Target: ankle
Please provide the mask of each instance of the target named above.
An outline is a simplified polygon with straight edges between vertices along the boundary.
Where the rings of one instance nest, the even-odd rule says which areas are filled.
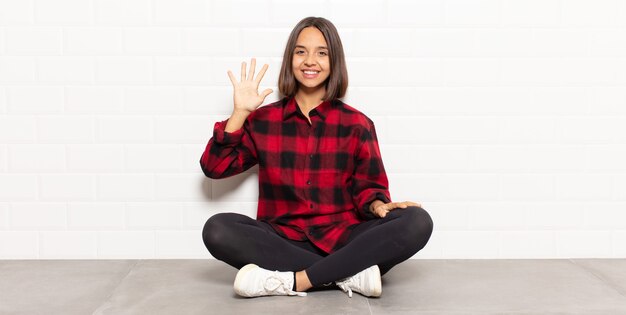
[[[308,276],[304,270],[293,273],[295,277],[294,284],[296,291],[301,292],[307,291],[308,289],[312,288],[312,284],[311,284],[309,279]]]

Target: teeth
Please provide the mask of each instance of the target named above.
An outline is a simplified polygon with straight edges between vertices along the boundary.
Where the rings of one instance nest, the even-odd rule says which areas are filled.
[[[319,72],[315,71],[304,71],[305,74],[316,74]]]

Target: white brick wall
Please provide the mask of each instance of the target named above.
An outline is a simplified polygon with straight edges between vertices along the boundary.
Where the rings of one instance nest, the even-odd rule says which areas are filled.
[[[507,258],[626,257],[626,115],[626,2],[618,0],[367,0],[351,1],[325,0],[308,7],[286,0],[87,0],[21,1],[0,0],[0,259],[137,258],[209,258],[199,232],[212,214],[230,211],[256,216],[257,168],[226,180],[205,179],[198,162],[215,122],[228,117],[232,108],[232,87],[225,71],[238,72],[241,61],[256,57],[259,64],[271,64],[259,90],[276,87],[282,54],[289,32],[299,20],[309,15],[327,17],[337,26],[344,44],[351,84],[345,102],[363,111],[375,121],[394,201],[417,200],[431,213],[436,227],[430,242],[415,258]],[[265,99],[265,104],[279,99],[276,92]]]

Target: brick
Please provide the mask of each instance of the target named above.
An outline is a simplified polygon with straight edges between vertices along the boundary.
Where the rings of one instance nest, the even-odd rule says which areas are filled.
[[[39,116],[37,123],[38,123],[38,138],[40,142],[47,143],[90,143],[94,141],[95,137],[95,121],[91,116],[81,115],[47,115],[45,116]]]
[[[116,144],[73,144],[67,146],[67,160],[68,170],[72,172],[121,172],[125,169],[124,154],[124,149],[122,145]]]
[[[557,0],[529,0],[521,2],[514,0],[501,1],[502,26],[508,26],[539,27],[558,27],[560,22],[561,6],[561,2]]]
[[[147,201],[154,200],[154,175],[150,174],[102,174],[97,176],[97,200],[104,201]]]
[[[118,55],[123,53],[122,39],[123,29],[112,27],[70,27],[64,30],[65,43],[64,50],[66,53],[83,55]],[[121,15],[127,14],[126,11],[119,10],[118,14]],[[129,3],[135,3],[139,1],[126,2]],[[109,2],[114,2],[114,0],[110,0]]]
[[[125,208],[127,213],[128,223],[128,227],[135,230],[142,229],[146,230],[167,229],[180,229],[182,222],[182,204],[171,202],[127,202]]]
[[[156,177],[156,199],[160,201],[196,201],[205,200],[205,196],[201,193],[199,193],[198,188],[201,184],[205,176],[200,174],[158,174]],[[249,196],[250,191],[246,189],[241,190],[242,196]],[[255,195],[252,199],[257,200]]]
[[[437,26],[443,25],[445,16],[444,9],[444,2],[437,0],[427,0],[418,2],[410,0],[387,0],[387,24],[393,26],[404,26],[413,27],[426,26],[430,25]]]
[[[41,233],[41,238],[40,259],[97,259],[97,232],[81,231],[46,231]]]
[[[212,135],[213,127],[214,124],[206,117],[194,115],[178,115],[176,116],[160,116],[155,119],[155,137],[159,143],[206,143]]]
[[[354,57],[381,57],[394,58],[411,56],[415,44],[411,41],[406,40],[413,37],[413,30],[406,28],[365,28],[355,30],[352,35],[353,39],[353,51],[350,55]],[[411,69],[407,69],[401,66],[402,74],[411,73]]]
[[[153,2],[154,4],[154,17],[157,25],[206,25],[211,21],[209,17],[212,10],[211,5],[212,1],[206,0],[157,0]]]
[[[17,24],[26,25],[34,23],[33,8],[33,1],[0,1],[0,26],[16,25]]]
[[[203,114],[207,115],[216,114],[226,115],[230,116],[234,110],[233,91],[233,85],[229,87],[187,87],[183,89],[183,108],[182,112],[186,114]],[[272,95],[271,93],[264,103],[267,103],[267,101]],[[278,89],[272,89],[275,91]]]
[[[95,20],[98,25],[115,25],[124,26],[147,25],[152,24],[152,18],[154,9],[152,0],[136,0],[132,1],[118,0],[94,0],[95,14]]]
[[[571,231],[557,231],[556,235],[557,253],[560,258],[581,258],[585,257],[604,258],[611,258],[611,232],[609,231],[596,230],[592,231]]]
[[[0,187],[3,187],[0,191],[0,201],[9,201],[13,202],[18,201],[32,201],[37,200],[38,194],[38,179],[36,174],[3,174],[0,177]]]
[[[475,117],[433,116],[410,117],[392,116],[388,118],[389,127],[388,132],[390,135],[387,144],[485,144],[495,142],[498,137],[498,128],[499,122],[493,119],[485,117]]]
[[[377,21],[380,23],[386,23],[385,8],[385,1],[379,0],[371,0],[361,1],[351,0],[345,1],[330,1],[329,13],[328,18],[338,28],[361,27],[370,27],[373,21]],[[346,12],[353,12],[355,8],[359,8],[359,14],[346,14]]]
[[[57,57],[42,57],[38,58],[38,63],[39,81],[43,83],[56,84],[90,84],[94,82],[95,72],[94,60],[92,57],[62,56]]]
[[[584,220],[584,207],[580,202],[562,201],[538,201],[531,200],[522,204],[526,207],[527,219],[527,228],[531,230],[567,230],[582,229]]]
[[[0,73],[0,83],[33,83],[36,79],[36,57],[12,56],[0,56]],[[9,88],[7,88],[5,93],[9,94]]]
[[[233,1],[215,1],[211,2],[210,15],[211,24],[217,26],[257,27],[268,26],[270,21],[271,8],[267,0],[258,1],[254,0],[235,0]]]
[[[207,55],[223,57],[231,56],[240,53],[242,45],[240,35],[241,31],[236,28],[204,28],[190,28],[182,30],[182,52],[186,54],[201,55]]]
[[[623,228],[623,222],[626,222],[626,213],[622,210],[625,208],[626,204],[607,201],[595,202],[595,201],[589,205],[584,206],[584,226],[586,229],[607,230],[618,230]]]
[[[39,235],[38,237],[39,232],[35,231],[0,231],[0,258],[15,259],[39,259]]]
[[[124,112],[134,114],[138,113],[141,114],[175,113],[177,114],[181,112],[183,99],[183,92],[181,88],[177,87],[130,87],[125,89],[124,94]]]
[[[475,258],[490,259],[494,259],[499,257],[500,239],[498,231],[441,231],[439,236],[440,240],[440,246],[442,246],[442,255],[448,259],[456,259],[460,258],[469,259]]]
[[[67,205],[63,202],[16,202],[11,205],[10,217],[11,219],[10,223],[12,228],[18,230],[31,229],[64,230],[67,226]]]
[[[473,0],[469,1],[465,0],[449,0],[445,2],[445,21],[447,26],[473,26],[477,27],[494,26],[498,26],[501,22],[501,1],[495,0]]]
[[[44,201],[87,201],[94,200],[95,195],[94,180],[94,176],[86,174],[47,174],[43,175],[40,175],[40,188],[41,190],[40,199]]]
[[[47,86],[27,87],[18,86],[8,88],[9,97],[8,101],[9,109],[9,113],[16,114],[43,114],[62,113],[64,106],[64,94],[63,87],[59,86]]]
[[[0,145],[0,172],[7,172],[8,168],[8,150],[7,145]]]
[[[118,57],[114,56],[108,57],[98,57],[96,60],[96,83],[115,84],[145,84],[152,83],[153,79],[153,65],[152,58],[142,56],[130,57],[122,56]]]
[[[63,26],[70,25],[88,25],[93,23],[93,6],[91,1],[73,0],[64,0],[48,1],[36,0],[34,7],[35,20],[38,24],[51,25],[59,25]]]
[[[65,110],[66,113],[91,113],[95,114],[116,113],[121,113],[123,110],[123,87],[105,86],[70,86],[65,88],[65,95],[66,99]]]
[[[8,202],[6,203],[0,203],[0,230],[7,229],[7,228],[9,224],[9,204]]]
[[[211,83],[212,77],[216,75],[211,63],[210,59],[203,57],[155,57],[155,63],[154,81],[160,84],[188,84],[192,85],[197,84],[204,84]]]
[[[181,31],[175,28],[160,28],[146,27],[142,28],[136,27],[125,29],[123,35],[123,45],[125,53],[132,55],[136,54],[141,55],[145,54],[154,55],[174,55],[179,53],[181,48]]]
[[[617,25],[618,20],[617,0],[606,0],[594,1],[592,6],[590,2],[582,0],[570,0],[562,2],[561,15],[561,25],[565,27],[576,27],[580,26],[595,27],[604,27]]]
[[[99,259],[155,259],[155,231],[103,231],[98,233],[98,249],[97,254]]]
[[[29,144],[25,145],[13,144],[10,148],[8,156],[8,167],[11,172],[29,173],[52,172],[61,172],[66,171],[66,151],[64,145]]]
[[[501,198],[505,201],[524,201],[529,199],[531,195],[533,200],[550,201],[555,200],[555,184],[554,175],[550,174],[505,174],[501,176]]]
[[[500,235],[502,240],[501,243],[500,255],[503,257],[515,259],[538,259],[553,258],[557,257],[556,250],[556,246],[555,233],[552,231],[502,231]]]
[[[201,231],[156,231],[156,244],[155,255],[161,258],[200,259],[212,258],[212,256],[203,244],[202,239]]]
[[[132,115],[127,116],[101,116],[97,118],[96,131],[97,129],[96,141],[102,143],[140,143],[151,142],[154,134],[153,130],[154,126],[152,117]]]
[[[473,203],[467,206],[467,212],[472,215],[468,215],[469,229],[474,230],[520,230],[526,227],[525,210],[522,204],[510,202],[490,202],[488,203]]]
[[[125,160],[126,170],[134,172],[143,172],[147,173],[154,172],[163,172],[178,173],[181,171],[182,159],[181,147],[177,145],[145,144],[147,145],[134,145],[126,148]]]
[[[21,27],[9,27],[6,29],[5,42],[7,54],[18,55],[61,55],[63,47],[62,29],[57,27],[27,26]]]
[[[612,176],[609,174],[592,174],[573,173],[569,174],[559,174],[555,175],[556,187],[556,194],[557,200],[570,201],[582,201],[605,200],[609,200],[611,196]]]
[[[120,202],[69,202],[67,205],[67,221],[68,229],[75,230],[85,230],[85,231],[106,229],[107,230],[121,230],[126,228],[126,212],[124,203]]]
[[[258,73],[263,64],[258,62],[261,61],[259,57],[265,58],[275,56],[281,56],[284,52],[287,39],[290,34],[290,30],[286,29],[265,29],[256,28],[252,29],[245,29],[241,31],[241,42],[242,52],[257,58],[257,68],[255,73]],[[248,70],[250,64],[247,60]]]

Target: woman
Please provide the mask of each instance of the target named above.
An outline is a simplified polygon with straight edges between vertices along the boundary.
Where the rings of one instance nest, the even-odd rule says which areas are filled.
[[[234,289],[237,294],[248,297],[268,295],[305,295],[307,290],[335,285],[352,296],[352,290],[373,298],[382,295],[381,277],[395,265],[411,257],[426,245],[432,232],[432,221],[428,213],[416,202],[391,202],[386,175],[380,154],[373,122],[364,114],[339,100],[346,92],[348,81],[342,44],[336,29],[330,21],[319,17],[308,17],[299,22],[292,31],[285,49],[278,85],[283,98],[278,102],[259,107],[272,90],[268,88],[258,95],[258,86],[269,65],[262,66],[259,74],[254,78],[256,62],[252,57],[249,73],[246,77],[246,63],[242,62],[240,82],[228,71],[234,90],[234,110],[229,119],[215,123],[213,133],[200,160],[205,176],[216,179],[233,176],[259,163],[259,200],[256,220],[238,213],[220,213],[210,217],[203,228],[203,241],[212,256],[240,270],[235,278]]]

